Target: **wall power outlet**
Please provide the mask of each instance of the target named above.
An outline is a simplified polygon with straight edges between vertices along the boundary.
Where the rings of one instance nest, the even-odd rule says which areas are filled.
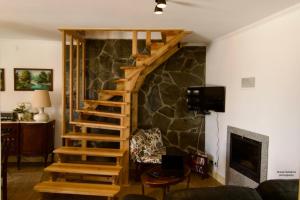
[[[217,167],[218,167],[218,162],[216,161],[214,161],[214,166]]]

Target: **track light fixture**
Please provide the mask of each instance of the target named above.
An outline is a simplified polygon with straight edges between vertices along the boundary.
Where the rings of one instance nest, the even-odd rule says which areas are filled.
[[[163,9],[158,7],[156,4],[154,11],[154,13],[158,15],[163,14]]]
[[[166,5],[166,0],[155,0],[157,4],[157,7],[161,8],[163,8],[161,9],[166,8],[167,4]]]

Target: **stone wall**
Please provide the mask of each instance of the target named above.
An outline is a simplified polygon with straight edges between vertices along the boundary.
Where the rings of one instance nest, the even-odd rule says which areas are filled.
[[[124,71],[119,68],[122,66],[130,66],[135,64],[135,60],[131,56],[131,40],[87,40],[86,46],[87,70],[86,75],[87,73],[87,97],[94,99],[98,98],[97,91],[100,89],[114,89],[116,85],[113,80],[124,77]],[[146,51],[144,47],[145,47],[145,41],[138,41],[138,47],[140,52]]]
[[[201,134],[199,140],[199,149],[204,150],[204,143],[205,139],[204,132],[204,118],[199,117],[195,117],[193,113],[186,110],[185,92],[187,87],[193,85],[203,85],[205,82],[205,61],[206,51],[205,47],[184,47],[147,77],[139,93],[139,128],[158,127],[162,131],[165,144],[179,147],[184,150],[195,149],[197,145],[199,130]],[[123,77],[125,73],[119,68],[122,66],[134,65],[134,60],[131,56],[131,40],[87,40],[86,48],[87,52],[87,97],[91,99],[97,99],[97,91],[100,89],[114,89],[115,87],[113,80]],[[139,52],[146,52],[144,41],[138,41]]]
[[[139,119],[138,123],[140,128],[157,127],[161,129],[163,135],[164,141],[167,145],[175,146],[187,151],[196,149],[197,145],[199,139],[199,149],[204,151],[205,143],[204,118],[199,116],[195,116],[194,113],[187,110],[186,99],[186,88],[189,86],[199,86],[205,84],[205,65],[206,47],[184,47],[147,77],[139,93]],[[200,132],[200,138],[198,137]]]

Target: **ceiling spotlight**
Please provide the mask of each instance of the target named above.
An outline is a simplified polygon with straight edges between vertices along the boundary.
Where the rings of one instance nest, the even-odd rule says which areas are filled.
[[[159,6],[155,6],[154,13],[158,15],[163,14],[163,9],[158,7]]]
[[[166,8],[167,4],[166,5],[166,0],[155,0],[157,4],[157,7],[162,8]]]

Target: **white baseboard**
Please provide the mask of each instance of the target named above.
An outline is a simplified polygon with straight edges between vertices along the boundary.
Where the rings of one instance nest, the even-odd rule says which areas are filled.
[[[220,183],[223,185],[225,185],[225,178],[219,174],[219,173],[214,170],[209,174]]]

